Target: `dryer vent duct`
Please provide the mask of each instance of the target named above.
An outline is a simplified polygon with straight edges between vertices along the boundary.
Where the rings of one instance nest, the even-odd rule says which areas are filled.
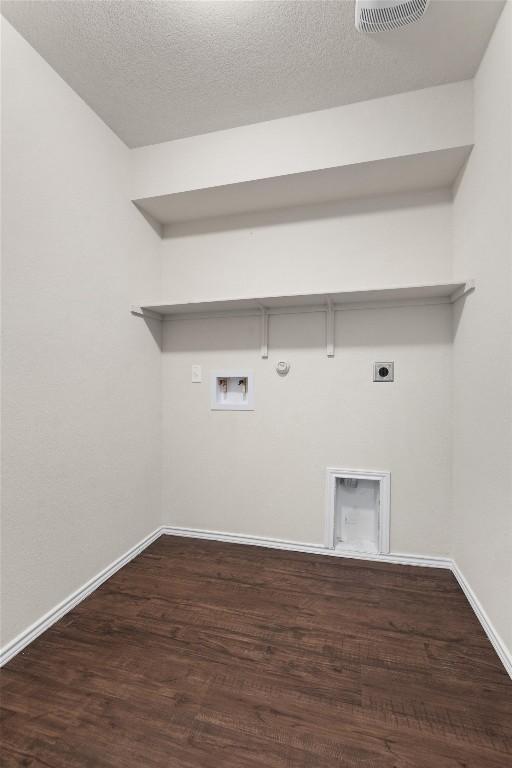
[[[419,21],[423,16],[431,0],[356,0],[355,9],[355,26],[359,31],[368,33],[381,32],[396,29],[402,26]]]

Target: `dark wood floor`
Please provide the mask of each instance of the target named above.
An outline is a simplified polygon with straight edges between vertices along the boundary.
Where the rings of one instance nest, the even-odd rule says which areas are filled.
[[[452,575],[447,571],[382,564],[164,536],[9,663],[2,672],[3,765],[54,768],[257,768],[509,768],[512,764],[512,685]]]

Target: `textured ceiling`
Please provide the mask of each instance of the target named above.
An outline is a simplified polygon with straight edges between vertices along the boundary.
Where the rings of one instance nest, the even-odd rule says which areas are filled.
[[[131,147],[145,145],[464,79],[473,77],[501,10],[503,0],[433,0],[422,22],[393,32],[364,35],[354,29],[354,3],[350,0],[260,0],[203,2],[166,0],[4,0],[1,12],[104,121]]]

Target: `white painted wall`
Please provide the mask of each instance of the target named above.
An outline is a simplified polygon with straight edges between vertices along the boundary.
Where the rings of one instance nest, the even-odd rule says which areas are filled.
[[[147,197],[244,181],[433,151],[472,144],[472,81],[464,81],[343,106],[168,142],[132,150],[130,157],[132,166],[132,199]]]
[[[322,544],[324,540],[325,483],[327,466],[392,471],[391,551],[435,555],[447,554],[449,537],[450,447],[451,306],[445,305],[412,308],[344,311],[336,314],[336,357],[325,357],[325,315],[320,313],[270,317],[270,359],[259,358],[259,318],[165,321],[163,353],[163,416],[164,426],[163,501],[164,519],[167,524]],[[244,412],[210,411],[210,374],[222,367],[255,371],[255,410]],[[396,382],[392,384],[372,383],[372,361],[395,359]],[[291,361],[291,371],[285,379],[278,376],[274,367],[279,358]],[[203,384],[191,384],[191,364],[203,365]]]
[[[163,352],[163,507],[165,523],[321,544],[323,539],[326,466],[392,470],[392,551],[441,556],[448,551],[450,490],[451,306],[427,307],[338,312],[336,357],[328,360],[325,353],[325,315],[317,314],[270,317],[270,359],[260,360],[258,318],[165,321]],[[307,291],[333,286],[340,288],[450,279],[451,273],[451,202],[445,193],[433,193],[248,217],[175,228],[173,237],[164,241],[163,296],[176,299]],[[209,410],[209,372],[239,366],[256,371],[256,410],[251,413],[218,413]],[[396,361],[396,383],[373,384],[372,361],[388,359]],[[274,371],[277,359],[289,359],[292,372],[283,380]],[[204,383],[191,384],[191,364],[203,365]]]
[[[450,477],[450,308],[435,307],[411,310],[359,311],[338,314],[337,358],[326,360],[323,315],[270,318],[270,360],[259,359],[258,320],[166,321],[164,335],[163,399],[163,520],[170,524],[318,543],[324,540],[325,471],[328,465],[393,471],[393,506],[391,544],[394,551],[431,555],[447,554]],[[162,301],[186,301],[255,294],[260,295],[441,281],[451,279],[451,194],[437,191],[230,217],[171,226],[163,242]],[[304,116],[133,151],[133,158],[146,194],[307,169],[435,148],[452,131],[452,141],[472,142],[470,82]],[[253,368],[256,373],[256,410],[253,414],[210,413],[208,373],[216,369],[238,365]],[[377,386],[371,382],[372,362],[389,357],[397,362],[397,384]],[[292,374],[282,381],[273,369],[279,356],[292,361]],[[204,366],[205,380],[200,386],[190,383],[190,368],[195,362]],[[430,366],[423,383],[418,386],[417,371],[423,360]],[[431,122],[419,119],[427,107]],[[370,129],[379,114],[379,132]],[[385,129],[388,117],[395,130]]]
[[[128,308],[137,290],[156,292],[160,274],[158,238],[129,201],[128,149],[4,20],[2,24],[3,108],[3,273],[5,290],[3,300],[3,397],[2,642],[7,642],[154,529],[160,521],[160,348],[143,321],[129,315]]]
[[[343,289],[413,284],[417,281],[433,282],[451,279],[451,195],[440,191],[370,199],[226,218],[172,226],[173,236],[163,240],[162,300],[185,301],[249,295],[267,295]]]
[[[474,275],[478,289],[458,310],[455,320],[454,365],[454,490],[452,554],[512,655],[512,311],[511,307],[512,271],[511,203],[512,195],[512,54],[512,5],[508,2],[501,17],[475,80],[475,146],[457,192],[454,204],[454,270]]]

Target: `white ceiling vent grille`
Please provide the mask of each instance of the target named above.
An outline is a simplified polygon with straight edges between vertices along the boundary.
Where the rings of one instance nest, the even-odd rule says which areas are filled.
[[[430,0],[356,0],[355,11],[355,26],[359,31],[372,33],[392,30],[417,21],[421,19],[425,12]]]

